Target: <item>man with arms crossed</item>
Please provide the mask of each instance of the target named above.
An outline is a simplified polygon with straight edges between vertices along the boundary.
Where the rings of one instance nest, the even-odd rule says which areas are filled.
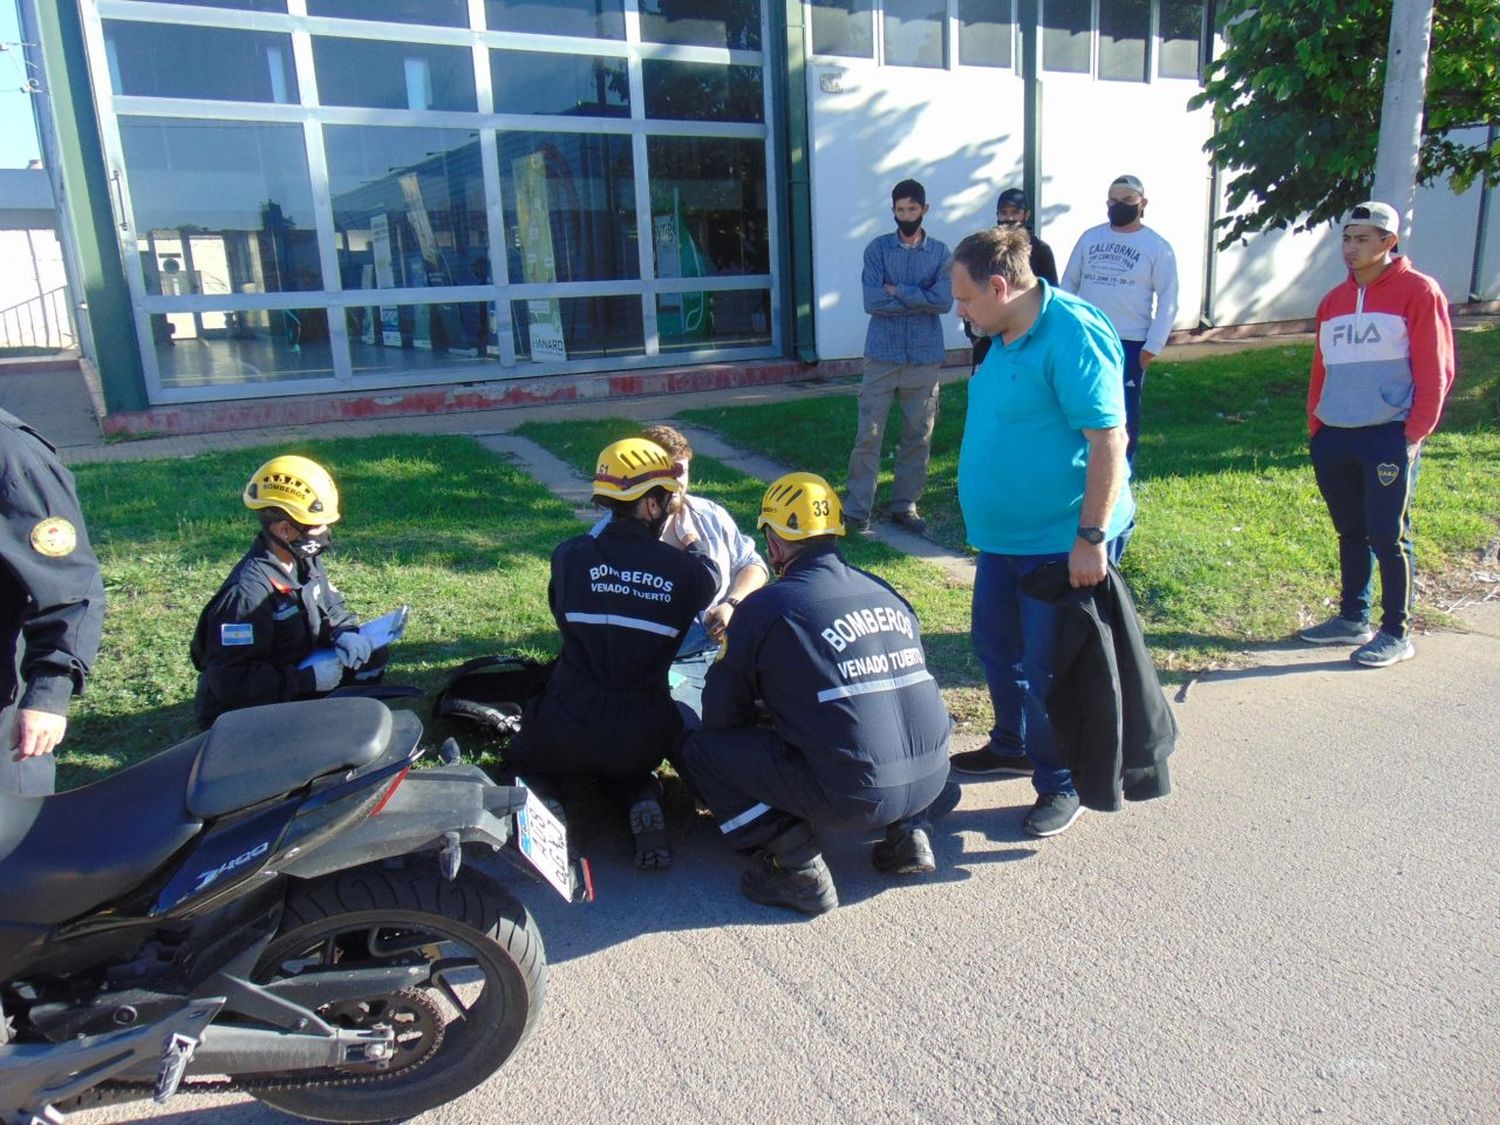
[[[865,344],[863,377],[859,393],[858,431],[849,464],[846,519],[857,532],[870,531],[885,423],[894,398],[901,406],[902,432],[892,491],[891,519],[899,525],[919,535],[927,529],[915,506],[925,484],[938,403],[939,370],[945,351],[940,317],[953,306],[946,273],[948,247],[925,233],[921,223],[928,210],[923,185],[908,178],[892,189],[892,211],[898,230],[872,240],[865,250],[862,272],[863,307],[871,317]]]

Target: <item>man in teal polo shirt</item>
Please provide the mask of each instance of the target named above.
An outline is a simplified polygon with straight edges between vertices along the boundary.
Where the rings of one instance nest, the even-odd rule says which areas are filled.
[[[959,469],[959,499],[971,543],[979,550],[971,622],[972,641],[985,672],[995,711],[995,726],[986,747],[953,756],[953,768],[968,774],[1032,774],[1038,797],[1022,828],[1039,838],[1065,832],[1082,811],[1070,772],[1060,763],[1044,704],[1054,669],[1058,609],[1019,591],[1020,579],[1045,563],[1066,560],[1072,587],[1093,586],[1104,579],[1114,541],[1130,524],[1135,509],[1128,482],[1121,342],[1107,318],[1097,308],[1034,277],[1029,262],[1029,243],[1022,229],[1001,227],[968,236],[953,253],[952,285],[960,316],[995,341],[971,381]]]

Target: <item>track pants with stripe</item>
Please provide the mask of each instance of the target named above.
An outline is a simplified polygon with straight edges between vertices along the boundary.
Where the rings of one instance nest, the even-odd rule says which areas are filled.
[[[1378,563],[1381,588],[1381,630],[1401,638],[1407,634],[1413,595],[1414,552],[1411,537],[1410,504],[1415,488],[1420,457],[1408,461],[1403,420],[1367,427],[1335,427],[1323,425],[1311,439],[1310,450],[1316,479],[1338,536],[1341,581],[1340,615],[1353,621],[1370,619],[1374,565]]]
[[[683,744],[678,765],[701,800],[710,808],[725,838],[737,849],[776,848],[775,841],[805,839],[821,830],[872,831],[920,814],[942,791],[949,772],[946,753],[912,761],[915,775],[910,781],[882,788],[852,786],[820,773],[807,756],[768,727],[742,727],[724,730],[698,730]],[[810,857],[777,855],[799,862]]]

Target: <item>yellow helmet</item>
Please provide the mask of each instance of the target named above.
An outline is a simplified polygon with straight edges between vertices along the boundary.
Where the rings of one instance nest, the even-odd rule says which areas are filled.
[[[638,499],[653,488],[660,487],[674,493],[680,491],[682,486],[678,471],[671,458],[662,447],[645,438],[633,437],[613,442],[599,454],[593,485],[593,496],[625,501]]]
[[[340,517],[339,494],[331,477],[323,467],[308,458],[294,455],[283,455],[274,458],[262,465],[251,477],[244,490],[243,503],[252,510],[275,508],[285,511],[291,519],[304,526],[313,527],[336,522]]]
[[[821,476],[807,472],[793,472],[783,476],[771,484],[765,494],[756,528],[770,527],[783,539],[795,541],[823,535],[845,535],[845,529],[841,503],[835,491]]]

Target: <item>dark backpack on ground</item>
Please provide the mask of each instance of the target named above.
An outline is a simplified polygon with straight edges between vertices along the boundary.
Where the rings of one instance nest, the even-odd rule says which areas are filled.
[[[450,717],[461,719],[478,725],[497,735],[508,736],[517,732],[522,713],[527,703],[542,693],[552,673],[555,661],[542,662],[517,654],[482,656],[466,662],[452,673],[434,700],[432,715],[434,721]]]

